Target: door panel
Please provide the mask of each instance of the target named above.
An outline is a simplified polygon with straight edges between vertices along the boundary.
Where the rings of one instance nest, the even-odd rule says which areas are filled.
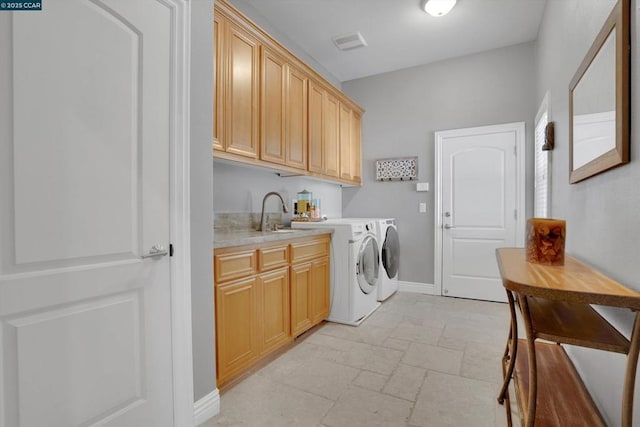
[[[223,134],[224,128],[224,114],[223,116],[224,106],[223,102],[224,96],[223,91],[225,78],[223,66],[225,56],[223,39],[226,35],[225,31],[226,19],[219,14],[215,12],[214,17],[213,35],[214,39],[214,88],[215,92],[214,97],[215,109],[213,117],[213,148],[217,150],[225,150],[224,141],[225,139]]]
[[[329,258],[325,258],[313,261],[311,268],[311,293],[311,319],[314,324],[319,322],[328,317],[330,310],[330,289],[329,285],[330,279],[330,262]]]
[[[308,107],[309,111],[308,118],[309,157],[308,164],[309,171],[323,174],[325,161],[323,134],[324,132],[323,125],[323,107],[324,89],[312,80],[309,80],[309,94]]]
[[[172,91],[174,9],[168,1],[147,0],[137,2],[72,0],[50,3],[38,13],[5,13],[0,16],[0,28],[9,29],[0,45],[0,56],[7,59],[0,67],[0,265],[0,426],[60,426],[93,424],[126,426],[173,425],[170,271],[169,257],[140,258],[155,245],[169,246],[169,151],[173,130],[169,127],[176,113]]]
[[[323,122],[324,164],[324,173],[330,176],[339,177],[340,173],[339,123],[339,102],[337,98],[325,91],[324,95]]]
[[[227,152],[254,158],[258,157],[259,103],[259,77],[260,73],[259,58],[259,42],[246,31],[234,24],[230,23],[226,27],[226,54],[229,62],[226,71],[224,94],[226,103],[224,136],[226,140],[225,145]]]
[[[441,255],[442,265],[442,287],[444,295],[498,301],[506,301],[495,258],[495,248],[516,246],[517,236],[517,161],[516,146],[519,136],[513,129],[497,130],[491,126],[469,130],[447,131],[441,141],[441,207],[442,241]]]
[[[287,96],[287,114],[286,153],[286,165],[306,170],[307,166],[307,133],[308,129],[307,124],[307,105],[308,101],[307,97],[308,77],[303,73],[289,64],[288,69]]]
[[[352,178],[351,165],[351,143],[350,139],[351,135],[351,110],[344,104],[340,103],[339,114],[339,135],[340,157],[340,177],[344,179],[351,180]]]
[[[285,100],[285,90],[286,68],[285,61],[267,48],[262,46],[261,105],[261,144],[260,151],[262,160],[281,164],[285,164],[285,117],[286,113]]]
[[[289,268],[285,268],[277,271],[259,276],[258,286],[261,288],[262,296],[262,309],[263,317],[261,322],[262,332],[261,353],[265,354],[278,347],[283,343],[289,341],[290,333],[290,320],[289,279]]]
[[[310,305],[310,298],[312,282],[312,278],[311,263],[306,263],[291,266],[291,301],[292,319],[291,324],[292,334],[294,337],[300,333],[308,329],[311,325],[312,308]]]
[[[351,148],[350,154],[351,168],[350,166],[351,180],[355,183],[361,183],[361,164],[362,128],[362,119],[360,115],[354,111],[352,112],[351,121],[350,148]]]
[[[257,323],[256,318],[258,311],[258,289],[256,276],[246,279],[216,287],[216,307],[217,361],[217,367],[218,379],[221,384],[236,373],[252,363],[258,356],[259,351],[258,332],[256,328]]]

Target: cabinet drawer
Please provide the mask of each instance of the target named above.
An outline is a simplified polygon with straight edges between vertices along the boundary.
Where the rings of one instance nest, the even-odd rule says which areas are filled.
[[[270,247],[258,249],[258,267],[259,271],[265,271],[280,267],[287,266],[289,262],[289,255],[288,245],[283,245],[285,246]]]
[[[235,252],[226,254],[214,255],[215,279],[216,283],[218,283],[255,274],[257,270],[257,258],[255,250],[247,250],[249,251]]]
[[[291,244],[292,258],[292,263],[301,262],[329,255],[329,237],[316,240]]]

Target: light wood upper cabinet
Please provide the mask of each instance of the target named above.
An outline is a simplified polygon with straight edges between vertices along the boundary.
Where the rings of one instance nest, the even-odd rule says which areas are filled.
[[[346,104],[340,103],[339,124],[339,135],[340,157],[340,177],[343,179],[350,180],[352,176],[351,171],[351,143],[350,139],[351,131],[351,110]]]
[[[224,108],[223,113],[225,117],[224,144],[227,152],[257,159],[259,143],[259,76],[260,70],[259,63],[260,59],[259,42],[250,32],[230,21],[225,32],[226,45],[223,50],[226,55],[225,86],[223,90],[224,98]]]
[[[308,169],[307,168],[308,126],[307,96],[308,84],[309,80],[305,73],[292,65],[287,65],[286,108],[286,165],[304,170]]]
[[[362,110],[347,97],[248,19],[225,0],[217,0],[214,5],[215,77],[215,109],[213,135],[214,156],[242,163],[266,167],[294,174],[317,176],[347,185],[360,184],[360,139],[361,131],[354,128],[361,125]]]
[[[308,104],[308,170],[317,173],[324,173],[324,153],[323,130],[323,109],[324,89],[319,84],[312,80],[309,81]]]
[[[260,159],[274,163],[285,164],[286,158],[285,134],[286,100],[286,88],[287,68],[285,60],[266,47],[262,45],[261,66],[261,138]]]
[[[224,97],[222,83],[224,80],[223,66],[224,62],[222,59],[224,55],[223,50],[223,38],[222,38],[224,23],[227,20],[219,14],[214,14],[214,29],[213,33],[214,41],[214,106],[215,110],[213,120],[213,148],[217,150],[224,150],[222,133],[223,123],[223,101]]]
[[[340,177],[340,171],[339,121],[339,100],[325,89],[323,103],[323,131],[324,153],[324,174],[334,177]]]
[[[361,150],[362,142],[362,119],[361,114],[352,110],[351,121],[350,145],[351,151],[350,157],[351,165],[351,175],[350,180],[356,184],[360,184],[362,180],[362,168],[361,163],[362,154]]]
[[[287,62],[279,55],[263,45],[262,49],[261,98],[261,160],[306,170],[307,166],[307,89],[308,79],[305,74]]]

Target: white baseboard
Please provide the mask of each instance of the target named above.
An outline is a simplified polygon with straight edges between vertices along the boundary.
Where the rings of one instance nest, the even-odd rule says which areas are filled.
[[[194,403],[194,418],[195,426],[198,426],[220,413],[220,398],[219,391],[217,388]]]
[[[425,294],[432,295],[438,295],[436,292],[436,288],[434,284],[421,283],[413,282],[399,281],[399,286],[398,290],[401,292],[408,292]]]

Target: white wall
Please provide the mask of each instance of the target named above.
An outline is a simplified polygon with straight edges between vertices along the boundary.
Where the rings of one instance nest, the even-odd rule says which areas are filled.
[[[191,171],[191,264],[192,328],[194,381],[194,396],[196,401],[213,391],[216,387],[212,258],[213,229],[212,224],[212,176],[211,155],[213,100],[210,95],[213,89],[213,25],[213,0],[191,0],[191,123],[190,127],[191,139],[190,167]]]
[[[561,1],[548,1],[537,44],[537,86],[535,102],[539,103],[547,90],[551,93],[551,120],[555,122],[556,148],[553,152],[552,216],[567,219],[567,252],[600,269],[617,280],[640,291],[640,264],[637,257],[640,252],[640,222],[637,217],[640,210],[640,191],[638,185],[640,181],[640,127],[637,120],[640,109],[640,61],[639,2],[632,0],[631,33],[632,57],[631,72],[631,160],[629,164],[593,177],[574,185],[569,185],[568,134],[568,89],[570,81],[614,4],[614,0],[565,0]],[[570,353],[587,386],[609,425],[620,425],[621,413],[621,401],[625,356],[588,349],[571,348]],[[632,314],[627,310],[602,309],[606,318],[628,333],[631,329]],[[637,398],[634,410],[634,425],[640,422],[640,402]]]
[[[421,283],[432,284],[434,279],[434,197],[433,193],[434,173],[434,131],[522,121],[526,122],[527,158],[531,159],[533,121],[536,110],[533,100],[535,83],[534,44],[528,43],[360,79],[343,82],[343,90],[366,110],[363,119],[363,187],[343,189],[343,216],[396,217],[398,222],[401,251],[400,280]],[[429,193],[417,193],[413,182],[375,182],[374,159],[419,156],[419,181],[429,181],[430,189]],[[532,168],[530,164],[527,170],[527,189],[533,189]],[[527,212],[532,212],[532,190],[527,191]],[[427,214],[418,213],[419,202],[427,202]]]

